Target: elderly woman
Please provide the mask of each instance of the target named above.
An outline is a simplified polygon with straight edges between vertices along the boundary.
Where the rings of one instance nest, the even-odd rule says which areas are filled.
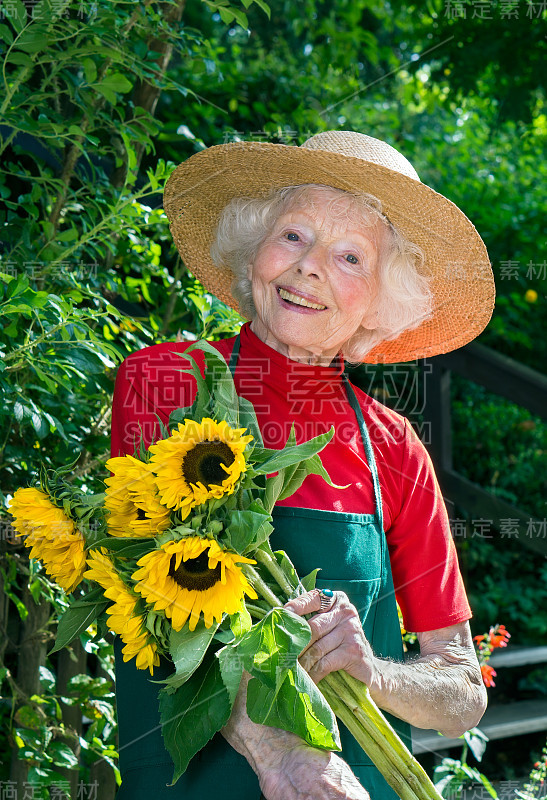
[[[164,199],[174,238],[186,264],[209,290],[250,319],[236,338],[214,343],[232,367],[238,392],[254,403],[266,447],[282,448],[293,424],[299,442],[335,427],[335,436],[322,453],[323,462],[337,488],[329,487],[317,476],[309,475],[295,494],[275,507],[273,545],[287,550],[301,575],[320,566],[319,588],[288,603],[294,613],[311,615],[312,640],[301,661],[315,681],[340,668],[366,683],[375,702],[387,712],[401,736],[408,738],[410,724],[456,737],[478,722],[487,703],[468,625],[470,615],[444,506],[428,455],[406,420],[352,386],[344,373],[344,362],[394,363],[446,352],[472,340],[488,322],[493,302],[492,276],[484,245],[471,223],[456,206],[421,183],[409,161],[386,143],[355,132],[328,132],[314,136],[301,147],[255,143],[220,145],[195,155],[173,172]],[[281,800],[390,799],[395,795],[344,729],[341,755],[317,751],[290,733],[252,723],[245,711],[246,685],[243,681],[229,724],[194,759],[176,786],[166,789],[172,769],[159,732],[155,686],[144,675],[117,658],[117,690],[120,730],[121,798],[207,798],[218,792],[225,798]],[[112,456],[131,453],[141,431],[147,445],[158,436],[157,418],[166,423],[172,409],[191,404],[195,390],[192,378],[180,372],[184,343],[155,345],[128,357],[119,370],[113,406]],[[405,627],[418,635],[421,656],[404,664],[396,599],[402,611]]]

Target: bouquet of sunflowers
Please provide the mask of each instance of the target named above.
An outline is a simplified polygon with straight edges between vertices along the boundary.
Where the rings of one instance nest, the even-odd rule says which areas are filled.
[[[230,370],[216,349],[202,340],[183,354],[198,385],[194,404],[171,413],[168,430],[160,424],[163,437],[146,449],[141,442],[134,455],[112,458],[105,464],[111,472],[104,494],[87,495],[67,481],[72,465],[51,472],[41,471],[39,488],[18,488],[10,505],[15,527],[30,549],[30,557],[42,560],[47,573],[69,594],[87,580],[60,620],[54,652],[69,644],[97,620],[122,639],[124,661],[135,659],[136,668],[153,672],[162,657],[173,665],[160,693],[160,714],[165,744],[174,761],[174,782],[185,770],[190,760],[228,721],[244,670],[253,676],[248,686],[247,709],[252,721],[289,730],[317,748],[340,750],[336,713],[403,800],[439,799],[432,784],[370,698],[366,686],[343,672],[331,674],[316,687],[297,659],[310,640],[310,628],[304,619],[283,608],[286,600],[314,587],[316,571],[300,579],[286,553],[270,549],[274,503],[295,493],[308,474],[317,474],[332,485],[318,454],[332,437],[333,430],[297,446],[293,431],[282,451],[264,448],[252,403],[237,395]],[[204,377],[189,352],[198,348],[204,353]],[[207,703],[207,715],[201,714],[201,702]]]

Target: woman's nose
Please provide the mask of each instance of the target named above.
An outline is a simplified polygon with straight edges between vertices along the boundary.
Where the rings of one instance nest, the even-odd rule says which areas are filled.
[[[327,255],[324,248],[318,244],[314,244],[309,247],[301,257],[297,265],[297,269],[303,275],[307,277],[315,277],[321,280],[325,278],[327,271]]]

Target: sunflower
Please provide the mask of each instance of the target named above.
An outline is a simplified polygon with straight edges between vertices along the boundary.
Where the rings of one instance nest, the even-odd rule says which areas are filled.
[[[218,422],[204,417],[200,423],[186,419],[167,439],[161,440],[148,449],[152,454],[150,463],[155,473],[161,501],[164,505],[180,511],[182,519],[186,518],[192,508],[212,498],[219,498],[234,491],[235,485],[246,468],[244,450],[253,437],[244,434],[245,428],[233,429],[224,421]]]
[[[63,510],[53,504],[48,494],[37,488],[19,488],[9,503],[10,511],[14,518],[13,525],[19,535],[25,535],[25,545],[30,549],[29,558],[41,560],[46,572],[57,584],[67,592],[72,592],[81,581],[86,564],[86,554],[84,537]]]
[[[132,576],[137,583],[135,589],[157,610],[162,610],[171,621],[174,629],[180,630],[189,618],[189,630],[194,631],[202,611],[206,628],[211,628],[214,619],[220,623],[224,614],[232,614],[239,610],[245,593],[255,600],[257,596],[238,565],[256,562],[240,555],[223,550],[215,540],[188,537],[180,540],[167,542],[159,549],[145,555],[136,563],[140,568]]]
[[[131,594],[108,557],[104,548],[91,551],[87,561],[89,568],[85,573],[85,577],[98,583],[104,590],[104,596],[116,602],[106,609],[109,616],[107,624],[110,630],[119,635],[125,645],[122,651],[124,661],[128,661],[135,656],[137,669],[149,669],[152,676],[154,666],[158,666],[160,662],[156,646],[147,633],[144,627],[141,615],[134,612],[138,598]]]
[[[109,512],[107,520],[108,530],[111,535],[121,537],[152,537],[166,529],[170,521],[170,510],[160,503],[154,475],[149,464],[142,462],[131,456],[110,458],[105,465],[114,475],[106,479],[107,490],[106,491],[105,506]]]

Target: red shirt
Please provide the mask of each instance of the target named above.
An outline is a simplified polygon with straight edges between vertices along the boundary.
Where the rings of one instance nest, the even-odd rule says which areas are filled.
[[[397,600],[401,608],[405,627],[412,631],[427,631],[449,626],[469,619],[471,615],[459,569],[446,511],[428,453],[406,419],[354,387],[371,439],[380,479],[384,521]],[[333,489],[318,476],[309,475],[298,491],[279,505],[358,513],[374,513],[374,495],[370,470],[366,458],[356,417],[348,402],[342,380],[343,362],[335,362],[329,367],[310,366],[290,360],[259,340],[246,323],[241,330],[241,346],[235,377],[236,390],[253,403],[266,447],[279,449],[284,446],[293,423],[299,443],[335,427],[335,436],[319,455],[334,484],[351,486],[345,489]],[[117,373],[112,416],[112,456],[132,454],[141,434],[147,447],[160,435],[156,415],[167,425],[170,412],[177,408],[192,405],[195,389],[194,378],[179,372],[190,365],[176,353],[183,353],[189,343],[168,342],[148,347],[127,357]],[[213,343],[227,361],[233,348],[234,338]],[[201,368],[203,364],[198,353],[193,353]]]

